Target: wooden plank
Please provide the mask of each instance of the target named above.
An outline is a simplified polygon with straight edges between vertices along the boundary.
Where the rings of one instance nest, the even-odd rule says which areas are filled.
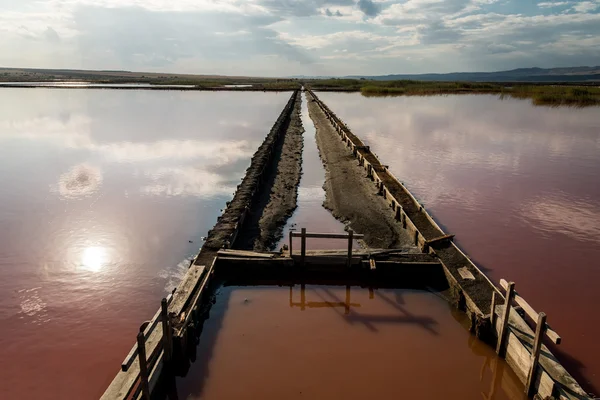
[[[515,290],[515,302],[520,305],[525,312],[533,321],[537,321],[539,317],[538,313],[531,307],[525,299],[523,299]],[[562,338],[547,324],[546,335],[552,342],[556,344],[561,344]],[[507,281],[505,279],[501,279],[500,284],[502,288],[507,289],[508,285]]]
[[[347,255],[341,256],[319,255],[306,255],[304,258],[304,263],[314,265],[312,266],[319,265],[325,266],[328,265],[347,265],[348,262]],[[352,265],[361,263],[362,259],[361,257],[352,256]],[[302,263],[302,257],[298,255],[293,255],[292,259],[301,263]]]
[[[306,228],[302,228],[300,238],[301,236],[301,264],[303,265],[305,264],[306,248]],[[292,233],[291,233],[292,235],[294,234]]]
[[[146,356],[145,347],[145,340],[143,332],[139,332],[137,337],[138,353],[138,360],[140,368],[140,385],[142,393],[142,398],[145,400],[150,400],[149,377],[148,364]]]
[[[375,270],[376,268],[376,263],[375,259],[371,259],[373,258],[369,259],[370,267],[371,270]]]
[[[207,286],[213,273],[218,257],[215,257],[212,262],[210,267],[202,279],[202,283],[200,287],[194,296],[191,302],[190,301],[191,306],[190,308],[192,309],[197,306],[197,304],[204,290]],[[188,312],[179,329],[176,333],[177,335],[181,335],[185,330],[192,317],[192,312]],[[263,259],[254,259],[256,260],[263,261]]]
[[[471,272],[469,271],[467,267],[461,267],[463,268],[459,268],[457,271],[462,278],[466,280],[475,280],[475,278]]]
[[[119,371],[111,383],[102,396],[100,400],[106,400],[125,399],[129,397],[139,377],[140,373],[139,361],[136,357],[129,369],[126,371]],[[148,360],[152,360],[158,353],[162,339],[162,329],[154,329],[146,340],[145,345],[146,354]]]
[[[448,234],[446,235],[440,236],[426,241],[425,244],[430,245],[434,244],[435,243],[451,240],[456,236],[453,234]]]
[[[127,371],[130,366],[131,366],[137,355],[137,351],[138,347],[136,342],[132,348],[125,358],[121,365],[121,371]],[[144,330],[144,336],[146,340],[149,338],[151,332],[155,329],[157,325],[161,320],[161,308],[155,314],[152,319],[150,323]],[[167,306],[171,302],[173,297],[172,293],[167,296]]]
[[[348,239],[348,249],[347,262],[348,266],[351,266],[352,264],[352,260],[353,240],[353,230],[349,230]]]
[[[348,234],[321,233],[320,233],[307,232],[305,238],[313,238],[334,239],[348,239]],[[291,232],[292,237],[302,237],[302,232]],[[354,239],[363,239],[365,235],[361,234],[353,234]]]
[[[496,320],[495,315],[496,315],[494,311],[497,304],[497,294],[495,291],[492,293],[492,297],[490,311],[491,309],[490,318],[490,322],[493,328],[494,326],[495,328]]]
[[[535,379],[537,375],[537,368],[539,363],[539,359],[542,341],[544,335],[547,328],[546,325],[546,313],[541,312],[538,319],[537,323],[535,336],[532,350],[531,361],[531,366],[529,370],[526,384],[525,393],[529,396],[533,396],[533,384]]]
[[[501,357],[503,357],[505,352],[505,348],[507,331],[510,312],[509,312],[512,307],[512,303],[514,296],[514,282],[510,282],[508,285],[507,294],[505,298],[505,306],[504,312],[500,321],[500,332],[498,336],[498,340],[497,344],[496,353]]]
[[[553,394],[552,388],[548,387],[540,391],[539,383],[546,385],[549,379],[553,386],[555,381],[557,389],[561,391],[561,398],[572,399],[587,399],[591,398],[587,394],[579,385],[576,381],[565,369],[547,347],[542,343],[540,352],[539,363],[547,377],[542,376],[536,380],[534,386],[538,387],[538,392],[542,397],[549,396]],[[512,306],[510,310],[509,326],[510,336],[514,337],[520,348],[517,354],[511,354],[511,347],[510,342],[507,347],[506,361],[509,361],[509,356],[513,359],[511,365],[523,383],[526,383],[527,374],[530,368],[531,356],[530,349],[533,348],[535,335],[533,331],[521,316],[520,316]],[[503,315],[505,309],[503,305],[498,305],[495,311],[498,315]],[[496,332],[499,333],[500,327],[498,322],[496,325]],[[518,369],[513,366],[514,363],[520,367]],[[516,349],[517,345],[512,346]]]
[[[266,253],[250,251],[238,250],[226,249],[222,249],[217,252],[218,256],[237,257],[235,256],[250,258],[274,258],[276,254],[270,253]]]
[[[204,266],[192,265],[188,270],[182,281],[177,288],[172,301],[169,307],[169,312],[179,316],[184,309],[190,299],[190,297],[199,283],[201,278],[206,271],[206,267]]]

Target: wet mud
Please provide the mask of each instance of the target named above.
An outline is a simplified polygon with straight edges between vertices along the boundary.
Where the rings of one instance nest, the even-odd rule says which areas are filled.
[[[313,99],[308,95],[308,105],[310,116],[315,125],[317,143],[322,161],[326,170],[326,175],[324,187],[326,194],[324,205],[336,218],[345,223],[356,232],[365,235],[364,242],[367,246],[375,248],[395,248],[411,246],[412,240],[399,222],[394,219],[385,200],[379,195],[376,186],[365,178],[365,170],[358,165],[357,161],[340,140],[332,125],[328,121],[325,115]]]

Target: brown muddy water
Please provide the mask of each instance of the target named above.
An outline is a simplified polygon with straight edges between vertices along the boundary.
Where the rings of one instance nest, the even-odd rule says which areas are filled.
[[[2,370],[0,397],[4,399],[92,399],[100,397],[134,342],[140,324],[158,309],[162,297],[175,286],[202,243],[200,239],[214,224],[221,208],[229,201],[251,158],[288,100],[289,93],[240,93],[54,90],[42,89],[0,89],[0,251],[0,363]]]
[[[447,232],[457,234],[457,242],[496,283],[502,278],[516,282],[516,288],[536,310],[547,312],[550,325],[564,338],[556,352],[560,359],[587,389],[600,394],[600,360],[597,339],[600,335],[600,292],[597,288],[600,277],[600,155],[600,108],[553,108],[532,106],[530,100],[504,99],[488,95],[466,96],[365,98],[359,94],[319,93],[320,98],[365,142],[426,207]]]
[[[405,289],[374,289],[371,295],[367,288],[349,287],[308,286],[304,289],[298,285],[291,287],[222,287],[204,327],[197,351],[197,357],[186,378],[177,378],[177,395],[172,394],[170,399],[363,399],[367,398],[472,399],[524,399],[523,387],[512,371],[496,358],[494,350],[471,335],[465,326],[468,322],[463,314],[452,309],[445,300],[430,292]]]

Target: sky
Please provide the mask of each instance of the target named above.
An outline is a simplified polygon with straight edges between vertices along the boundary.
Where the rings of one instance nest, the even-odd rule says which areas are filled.
[[[531,0],[0,0],[0,67],[99,69],[205,74],[268,76],[310,75],[327,76],[503,70],[524,67],[562,67],[600,64],[600,0],[571,1]]]

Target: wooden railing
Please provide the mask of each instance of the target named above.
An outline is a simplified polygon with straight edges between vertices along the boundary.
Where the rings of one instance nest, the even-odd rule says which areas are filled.
[[[293,237],[301,237],[301,264],[305,265],[306,249],[306,239],[309,238],[334,239],[343,239],[348,241],[348,259],[347,263],[349,267],[352,262],[353,239],[363,239],[364,235],[360,234],[356,234],[350,229],[347,234],[319,233],[307,233],[306,228],[302,228],[300,232],[290,231],[289,238],[289,252],[291,257],[293,253]]]
[[[507,292],[504,301],[504,306],[501,317],[496,350],[497,354],[501,357],[505,357],[508,338],[510,311],[514,302],[519,306],[521,310],[535,322],[535,334],[530,356],[528,360],[524,360],[529,366],[525,388],[526,395],[530,396],[534,394],[534,383],[538,374],[540,355],[542,348],[543,337],[546,337],[555,344],[561,344],[561,338],[547,323],[547,315],[543,312],[536,312],[515,290],[515,283],[500,279],[500,286]],[[491,320],[492,326],[496,326],[496,315],[495,310],[500,296],[496,296],[496,292],[494,292],[492,297],[491,314]]]

